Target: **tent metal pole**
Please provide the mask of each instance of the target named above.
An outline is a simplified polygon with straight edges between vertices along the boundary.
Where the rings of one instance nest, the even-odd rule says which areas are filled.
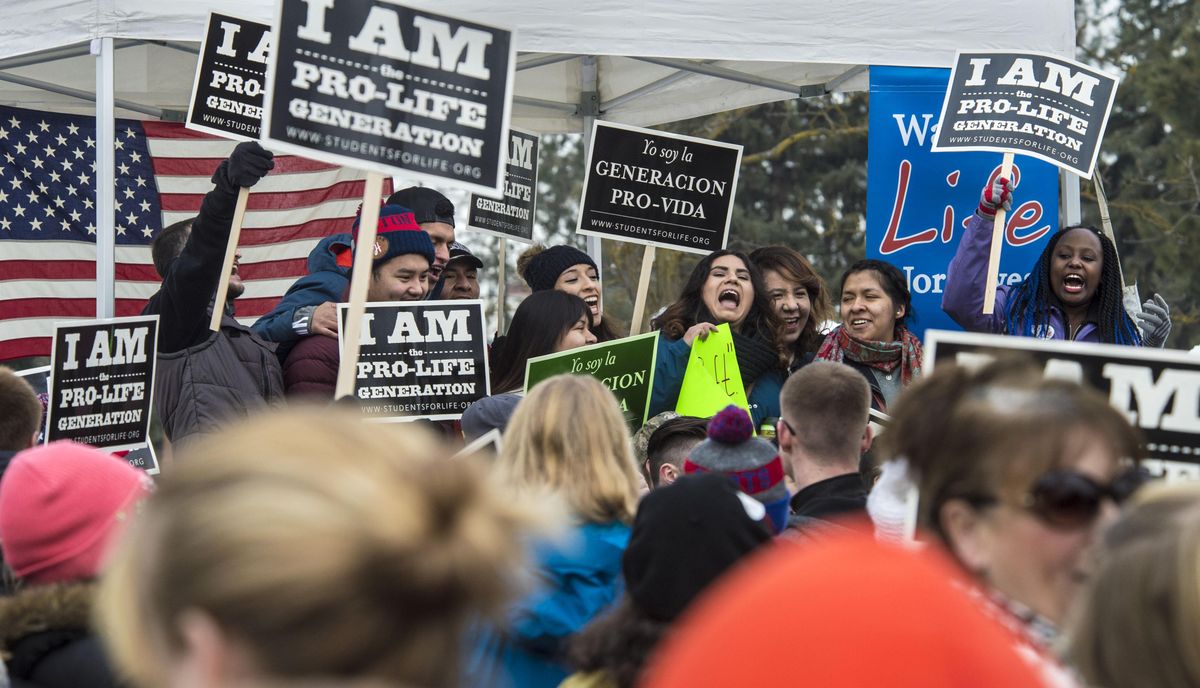
[[[828,81],[824,86],[826,93],[834,93],[844,83],[864,72],[869,68],[865,65],[857,65],[852,67],[838,76]]]
[[[569,60],[574,59],[579,56],[572,54],[547,54],[528,58],[523,60],[519,58],[516,67],[516,71],[522,71]]]
[[[565,103],[521,96],[513,96],[513,103],[534,107],[553,110],[566,113],[574,114],[579,111],[579,106],[575,104]]]
[[[58,94],[76,98],[90,102],[97,102],[97,96],[90,92],[0,71],[0,81],[10,82]],[[182,120],[183,114],[137,103],[132,101],[114,98],[113,102],[116,107],[149,115],[164,120]]]
[[[583,141],[585,156],[590,149],[594,128],[595,121],[600,115],[598,92],[598,82],[597,57],[590,55],[586,55],[581,58],[580,102],[578,111],[583,120]],[[599,269],[600,274],[603,279],[603,262],[601,238],[594,236],[588,236],[586,240],[587,253],[592,257]]]
[[[74,46],[69,46],[59,49],[52,50],[0,60],[0,71],[87,55],[91,55],[91,49],[89,45],[81,44]],[[123,39],[114,41],[114,51],[138,45],[142,42],[132,39]]]
[[[654,93],[668,86],[695,75],[695,72],[679,70],[674,73],[605,102],[601,103],[601,110],[607,112],[618,108],[625,104],[637,99]]]
[[[1079,224],[1081,220],[1081,201],[1080,178],[1077,174],[1060,169],[1060,186],[1062,201],[1062,213],[1063,227]],[[1097,169],[1094,174],[1099,174]]]
[[[115,305],[115,153],[114,149],[115,125],[113,93],[114,89],[114,68],[113,39],[109,36],[92,40],[91,51],[96,57],[96,168],[95,172],[96,206],[96,277],[97,283],[96,318],[113,318]]]
[[[807,85],[799,85],[762,77],[714,65],[692,62],[686,60],[652,57],[634,57],[636,60],[733,81],[782,91],[794,94],[800,97],[811,97],[826,94],[825,84]]]

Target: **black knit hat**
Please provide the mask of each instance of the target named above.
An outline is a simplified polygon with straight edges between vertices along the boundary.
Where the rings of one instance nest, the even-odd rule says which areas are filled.
[[[386,204],[403,206],[412,210],[417,223],[442,222],[454,227],[455,223],[454,215],[455,211],[453,204],[443,194],[429,187],[419,187],[413,186],[394,192],[388,199]]]
[[[722,475],[704,474],[684,477],[671,484],[652,491],[641,501],[623,557],[623,571],[628,591],[637,607],[656,620],[671,622],[714,580],[742,557],[772,538],[761,504],[740,492],[732,482]]]
[[[566,270],[574,265],[585,264],[597,270],[596,263],[588,254],[570,245],[560,245],[547,248],[537,253],[530,258],[523,272],[522,276],[533,291],[543,291],[553,289],[558,277]]]

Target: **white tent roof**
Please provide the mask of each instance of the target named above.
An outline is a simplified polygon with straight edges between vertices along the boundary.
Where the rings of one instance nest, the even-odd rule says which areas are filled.
[[[950,66],[956,49],[1037,50],[1074,58],[1075,25],[1072,3],[1037,0],[908,0],[899,3],[874,0],[604,0],[508,0],[444,0],[429,9],[517,30],[519,61],[513,125],[544,133],[582,130],[584,114],[632,124],[649,125],[791,97],[866,88],[866,65]],[[8,3],[3,12],[4,39],[0,45],[0,103],[29,108],[69,112],[93,112],[87,101],[33,87],[27,82],[44,82],[89,94],[95,92],[95,61],[87,54],[90,39],[106,36],[119,38],[115,71],[119,115],[186,110],[197,48],[210,10],[269,23],[276,3],[264,0],[24,0]],[[593,72],[597,98],[583,97]]]

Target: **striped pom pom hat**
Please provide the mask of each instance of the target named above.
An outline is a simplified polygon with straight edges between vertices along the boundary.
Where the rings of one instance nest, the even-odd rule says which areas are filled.
[[[781,533],[787,524],[789,495],[785,484],[783,464],[776,448],[769,442],[753,435],[753,424],[747,411],[731,404],[713,417],[708,426],[708,438],[693,449],[684,464],[685,474],[711,472],[725,474],[745,493],[763,504],[776,533]]]

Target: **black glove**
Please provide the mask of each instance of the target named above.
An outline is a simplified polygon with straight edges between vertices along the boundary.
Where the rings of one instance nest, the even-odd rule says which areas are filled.
[[[998,209],[1002,207],[1007,212],[1011,210],[1012,202],[1011,186],[1009,180],[1003,177],[997,177],[993,183],[982,191],[980,203],[977,210],[977,214],[986,219],[994,219]]]
[[[1138,314],[1137,321],[1143,332],[1143,346],[1163,348],[1172,328],[1169,306],[1157,292],[1152,298],[1144,303],[1142,313]]]
[[[274,167],[273,154],[262,147],[255,141],[249,141],[238,144],[228,159],[221,162],[210,180],[219,187],[225,190],[235,191],[243,187],[252,187]]]

